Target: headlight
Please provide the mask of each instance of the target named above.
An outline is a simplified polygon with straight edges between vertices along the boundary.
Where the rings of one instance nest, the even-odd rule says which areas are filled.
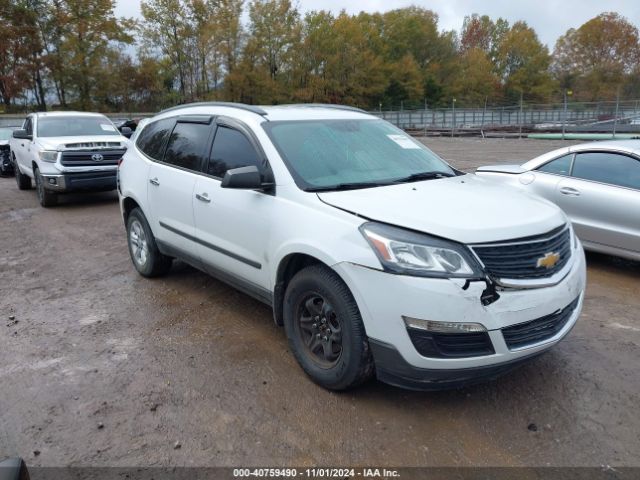
[[[454,277],[470,278],[483,276],[480,266],[464,245],[430,236],[382,224],[369,222],[362,225],[360,230],[371,246],[385,269],[394,273],[417,276],[449,278]]]
[[[51,163],[55,163],[57,159],[58,155],[58,151],[50,151],[43,150],[39,151],[39,156],[42,161]]]

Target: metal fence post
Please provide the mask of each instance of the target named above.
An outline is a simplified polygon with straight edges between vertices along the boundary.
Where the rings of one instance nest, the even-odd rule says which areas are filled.
[[[620,94],[618,88],[618,91],[616,99],[616,106],[614,119],[613,130],[613,136],[614,140],[616,138],[616,134],[617,124],[619,112],[619,100]]]

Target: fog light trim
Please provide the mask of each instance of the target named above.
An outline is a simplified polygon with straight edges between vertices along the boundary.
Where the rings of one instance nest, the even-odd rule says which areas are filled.
[[[404,322],[406,327],[433,332],[446,333],[474,333],[485,332],[487,331],[486,327],[478,323],[467,323],[445,322],[417,319],[412,317],[402,316]]]

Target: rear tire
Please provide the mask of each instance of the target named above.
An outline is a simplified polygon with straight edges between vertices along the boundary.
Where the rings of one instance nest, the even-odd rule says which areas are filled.
[[[131,258],[134,266],[140,275],[147,277],[156,277],[166,274],[172,265],[172,258],[164,255],[159,250],[150,227],[142,211],[138,208],[134,208],[130,213],[127,219],[127,241]]]
[[[44,186],[44,181],[37,167],[34,167],[34,175],[36,187],[37,195],[39,202],[42,207],[48,208],[57,205],[58,201],[58,197],[57,194],[48,190]]]
[[[358,385],[371,378],[374,372],[374,365],[366,333],[358,307],[348,287],[334,271],[320,264],[307,267],[298,272],[288,284],[284,299],[284,325],[291,350],[304,371],[316,383],[330,390],[344,390]]]
[[[14,159],[14,168],[15,172],[14,172],[17,185],[19,190],[26,190],[31,189],[32,185],[31,179],[29,176],[22,174],[16,161]]]

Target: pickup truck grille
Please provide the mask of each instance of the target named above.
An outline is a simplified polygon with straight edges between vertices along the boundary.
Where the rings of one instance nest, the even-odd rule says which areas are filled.
[[[505,242],[472,246],[472,248],[484,265],[488,273],[495,278],[508,279],[534,279],[550,277],[565,267],[571,257],[571,241],[570,230],[564,226],[543,235]]]
[[[107,150],[85,151],[66,151],[62,153],[61,164],[64,166],[76,167],[74,166],[100,166],[117,165],[119,158],[120,160],[126,151],[127,150]]]
[[[579,297],[566,307],[546,316],[527,322],[507,327],[502,329],[504,339],[509,349],[519,348],[538,343],[551,338],[562,330],[574,312],[579,302]]]

